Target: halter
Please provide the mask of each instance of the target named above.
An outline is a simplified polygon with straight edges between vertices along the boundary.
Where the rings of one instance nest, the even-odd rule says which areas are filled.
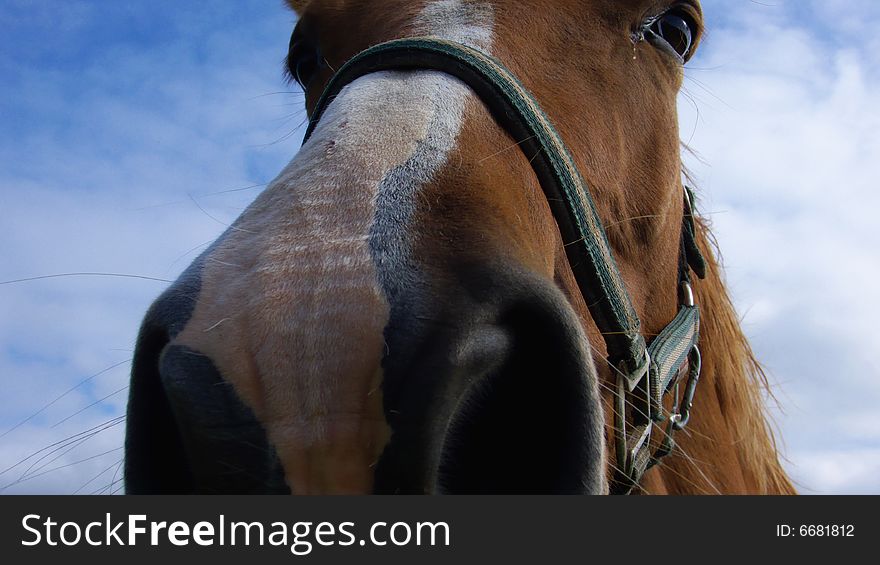
[[[536,99],[510,71],[491,56],[463,44],[433,37],[398,39],[372,47],[353,57],[334,75],[314,110],[303,143],[307,142],[328,106],[343,88],[364,75],[387,70],[433,70],[452,75],[467,84],[485,104],[499,125],[518,141],[525,155],[537,155],[531,162],[562,235],[567,257],[592,317],[603,336],[616,377],[614,430],[617,464],[611,492],[626,495],[640,483],[645,471],[674,450],[673,432],[687,425],[700,372],[699,335],[699,315],[690,282],[691,269],[702,279],[705,275],[706,264],[696,244],[692,197],[689,189],[684,189],[684,217],[681,241],[679,314],[648,346],[641,332],[641,324],[622,279],[590,193],[570,153]],[[667,423],[661,446],[651,454],[652,426]],[[663,399],[673,392],[673,411],[664,414]],[[680,396],[679,386],[686,381],[684,396]]]

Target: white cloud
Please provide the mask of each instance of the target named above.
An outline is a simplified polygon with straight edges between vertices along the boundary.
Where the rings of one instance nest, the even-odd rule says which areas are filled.
[[[877,3],[798,2],[799,17],[792,18],[793,4],[775,9],[760,5],[741,6],[712,32],[686,83],[700,113],[687,100],[682,103],[682,129],[704,161],[689,160],[704,194],[703,208],[711,213],[726,263],[729,282],[755,346],[776,381],[784,412],[779,419],[792,473],[807,492],[880,492],[879,429],[864,423],[876,420],[880,388],[880,370],[874,354],[880,350],[880,338],[874,328],[880,309],[880,297],[873,292],[880,269],[876,217],[880,196],[873,185],[880,169],[880,117],[874,108],[880,97],[880,66],[874,54],[854,35],[850,20],[830,19],[831,14],[857,14],[863,27],[868,20],[880,21]]]
[[[799,455],[800,464],[794,470],[793,475],[803,494],[876,494],[880,493],[877,483],[877,471],[880,467],[880,448],[852,448],[848,449],[821,451],[805,451]],[[821,489],[814,486],[821,485]]]
[[[52,54],[27,54],[0,62],[8,72],[0,88],[5,130],[0,138],[0,207],[2,211],[0,282],[33,276],[90,271],[174,279],[204,246],[216,238],[260,188],[215,194],[268,182],[298,149],[296,136],[276,144],[299,124],[298,95],[282,94],[281,67],[291,18],[275,5],[235,27],[235,41],[209,25],[212,20],[183,6],[169,18],[181,28],[171,38],[141,51],[124,42],[102,42],[81,35],[114,8],[81,4],[47,15],[40,8],[20,3],[0,9],[0,19],[34,31],[51,26],[51,34],[73,32],[68,49],[92,50],[64,67]],[[0,492],[72,492],[119,460],[124,427],[121,423],[80,444],[63,441],[124,413],[130,359],[142,314],[165,285],[154,281],[98,277],[72,277],[0,286],[0,380],[5,392],[0,398],[0,435],[33,415],[28,422],[0,438]],[[119,362],[123,363],[71,392],[42,412],[36,412],[81,381]],[[115,467],[82,490],[90,493],[111,480]],[[61,440],[61,444],[26,460],[29,455]]]

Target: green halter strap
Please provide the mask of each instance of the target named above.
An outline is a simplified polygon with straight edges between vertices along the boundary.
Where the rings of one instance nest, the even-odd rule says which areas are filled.
[[[639,482],[646,469],[673,448],[671,437],[672,423],[660,450],[651,456],[650,440],[652,423],[664,420],[683,422],[681,414],[663,416],[662,400],[665,393],[677,387],[684,373],[695,373],[691,369],[699,331],[699,318],[696,305],[683,300],[681,312],[648,348],[641,332],[641,325],[619,271],[590,193],[568,149],[536,100],[513,74],[499,62],[483,52],[459,43],[432,37],[421,37],[391,41],[369,48],[348,61],[332,78],[311,116],[304,143],[308,141],[324,112],[344,87],[366,74],[390,70],[435,70],[454,76],[469,86],[485,104],[495,119],[519,144],[525,155],[537,155],[531,162],[561,232],[569,262],[593,318],[605,340],[611,365],[617,374],[615,425],[618,476],[615,481],[615,491],[628,492]],[[685,224],[682,231],[683,294],[692,296],[687,278],[688,265],[699,253],[694,240],[690,199],[686,196]],[[627,428],[627,419],[632,419],[632,431]]]

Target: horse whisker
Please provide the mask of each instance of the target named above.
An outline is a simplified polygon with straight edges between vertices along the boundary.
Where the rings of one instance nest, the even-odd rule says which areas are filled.
[[[23,420],[7,430],[0,435],[0,440],[9,434],[28,422],[82,386],[96,378],[116,368],[131,362],[131,358],[125,360],[110,366],[105,369],[86,378],[57,397]]]
[[[114,467],[118,467],[124,460],[124,458],[118,460],[113,463],[108,467],[96,475],[91,479],[76,490],[71,494],[77,494],[84,489],[90,484]],[[112,451],[116,451],[123,448],[119,448]]]
[[[96,434],[111,428],[126,420],[126,416],[122,415],[114,418],[87,430],[78,433],[44,447],[35,452],[9,467],[0,472],[1,476],[43,452],[56,447],[61,444],[65,444],[62,449],[72,441],[76,441],[78,437],[93,433]]]
[[[32,474],[26,477],[19,479],[0,488],[0,492],[2,492],[13,486],[20,484],[56,471],[90,461],[114,452],[115,452],[125,449],[121,446],[111,450],[74,462],[56,467],[40,473]],[[103,472],[105,472],[118,463],[116,462]]]
[[[58,422],[50,427],[53,429],[65,422],[93,407],[100,404],[106,400],[123,392],[129,389],[129,384],[119,389],[92,403],[73,414],[69,416]]]
[[[115,273],[95,272],[76,272],[72,273],[66,273],[38,276],[4,281],[0,281],[0,286],[18,284],[20,283],[61,278],[84,277],[124,278],[158,282],[167,283],[172,283],[173,281],[165,279],[147,276],[136,275]]]

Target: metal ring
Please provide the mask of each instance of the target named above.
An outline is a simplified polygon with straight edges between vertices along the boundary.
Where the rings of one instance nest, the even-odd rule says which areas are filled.
[[[689,307],[695,307],[695,298],[693,288],[691,284],[687,281],[683,281],[680,287],[682,296],[681,301],[682,305]]]

